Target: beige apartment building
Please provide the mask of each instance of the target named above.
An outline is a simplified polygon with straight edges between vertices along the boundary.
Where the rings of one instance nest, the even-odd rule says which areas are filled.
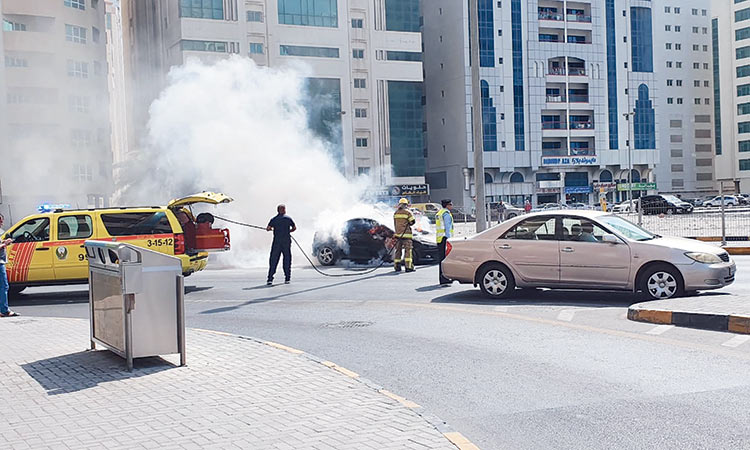
[[[111,162],[105,38],[105,6],[103,0],[1,0],[2,26],[0,49],[5,61],[0,71],[2,145],[2,163],[0,167],[0,182],[2,186],[2,204],[0,210],[14,220],[33,211],[41,204],[62,204],[78,207],[105,206],[111,190]]]

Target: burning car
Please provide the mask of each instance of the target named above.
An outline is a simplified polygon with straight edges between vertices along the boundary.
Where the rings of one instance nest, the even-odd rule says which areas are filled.
[[[338,232],[317,232],[314,237],[312,250],[321,265],[328,266],[334,265],[338,260],[347,259],[359,263],[364,263],[374,260],[391,260],[391,250],[395,244],[396,238],[392,229],[376,220],[368,218],[357,218],[348,220]],[[415,229],[413,240],[413,257],[415,264],[430,264],[438,262],[438,250],[434,234],[424,230]]]

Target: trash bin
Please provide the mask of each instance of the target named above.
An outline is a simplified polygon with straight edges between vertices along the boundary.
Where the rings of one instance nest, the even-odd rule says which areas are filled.
[[[154,251],[119,242],[89,240],[84,243],[89,266],[90,349],[94,349],[97,343],[126,359],[128,370],[132,371],[134,358],[180,353],[180,366],[185,365],[184,285],[181,262],[178,258]]]

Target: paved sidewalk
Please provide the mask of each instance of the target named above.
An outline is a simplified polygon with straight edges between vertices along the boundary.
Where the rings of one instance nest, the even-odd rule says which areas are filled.
[[[20,317],[0,319],[0,448],[26,449],[59,448],[262,449],[381,449],[402,448],[425,449],[455,449],[449,438],[465,449],[473,447],[439,423],[422,412],[417,405],[380,389],[351,372],[285,347],[236,336],[198,330],[188,330],[187,367],[177,367],[168,361],[179,361],[178,355],[136,360],[134,373],[126,372],[123,360],[107,351],[88,351],[89,322],[82,320]]]
[[[750,298],[738,296],[714,294],[693,297],[643,302],[631,305],[628,311],[628,318],[636,321],[665,324],[719,331],[726,331],[745,334],[750,334]]]

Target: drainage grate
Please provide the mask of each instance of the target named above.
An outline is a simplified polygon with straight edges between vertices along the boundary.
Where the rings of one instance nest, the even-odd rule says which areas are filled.
[[[326,323],[321,326],[324,328],[340,328],[344,329],[349,328],[361,328],[369,326],[374,324],[374,322],[366,321],[343,321],[335,323]]]

